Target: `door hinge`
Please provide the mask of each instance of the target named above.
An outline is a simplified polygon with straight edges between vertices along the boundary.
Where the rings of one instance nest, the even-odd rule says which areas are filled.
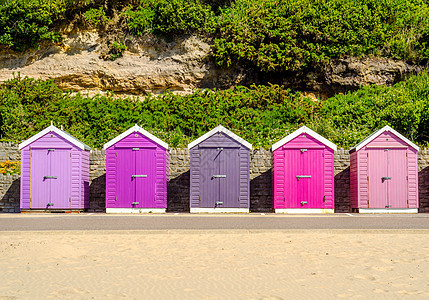
[[[154,156],[156,157],[157,156],[155,151]]]
[[[115,201],[117,201],[117,195],[115,198]]]
[[[69,201],[71,204],[71,197],[69,197]]]
[[[72,157],[72,153],[70,151],[70,159]]]
[[[326,196],[324,194],[323,198],[323,202],[325,202],[326,198],[325,200]]]
[[[117,157],[117,152],[115,152],[115,156]]]

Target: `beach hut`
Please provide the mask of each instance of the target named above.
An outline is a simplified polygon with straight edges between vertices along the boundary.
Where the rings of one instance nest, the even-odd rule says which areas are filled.
[[[303,126],[273,145],[272,150],[274,158],[273,177],[273,192],[274,208],[276,213],[334,213],[334,152],[337,148],[334,144],[307,127]]]
[[[222,126],[218,126],[194,141],[187,146],[190,151],[190,213],[207,212],[249,212],[250,202],[250,181],[249,183],[250,152],[253,146],[246,141]]]
[[[417,156],[420,148],[389,126],[386,126],[372,134],[350,150],[350,184],[351,204],[352,210],[362,213],[417,213],[418,209],[418,163]]]
[[[19,148],[21,152],[21,195],[20,204],[21,210],[83,210],[89,207],[89,157],[91,148],[57,127],[52,125],[20,144]]]
[[[146,212],[157,213],[165,213],[167,205],[167,186],[169,163],[168,145],[164,142],[139,126],[137,124],[104,145],[106,152],[106,213],[142,213]]]

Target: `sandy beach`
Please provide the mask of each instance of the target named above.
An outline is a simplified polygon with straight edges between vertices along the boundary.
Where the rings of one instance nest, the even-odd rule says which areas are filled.
[[[33,232],[0,232],[0,299],[43,299],[50,298],[73,299],[317,299],[333,298],[429,299],[429,230],[378,230],[361,232],[356,230],[243,230],[199,231],[171,230],[167,231],[65,231]]]

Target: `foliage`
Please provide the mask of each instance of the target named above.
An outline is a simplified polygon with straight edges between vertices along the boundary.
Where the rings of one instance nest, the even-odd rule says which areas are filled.
[[[60,19],[64,12],[64,7],[60,1],[47,1],[29,0],[25,1],[19,0],[9,0],[0,4],[0,45],[5,46],[17,51],[23,51],[27,49],[37,47],[41,41],[46,40],[57,42],[61,41],[61,35],[53,30],[54,23]]]
[[[428,59],[429,50],[428,38],[429,26],[429,5],[423,0],[353,0],[349,1],[337,0],[295,0],[289,1],[267,0],[237,0],[228,8],[224,9],[217,25],[214,43],[214,56],[219,65],[228,66],[237,62],[244,63],[266,72],[299,71],[308,68],[320,67],[333,58],[339,58],[346,55],[360,56],[367,55],[384,56],[412,60]]]
[[[123,52],[127,50],[127,46],[121,43],[119,43],[115,41],[109,46],[110,52],[109,50],[110,56],[110,60],[112,60],[113,61],[122,56]]]
[[[103,7],[99,7],[98,9],[93,8],[88,10],[84,14],[86,19],[89,23],[95,27],[102,26],[106,25],[110,20],[106,15],[105,11],[104,11]]]
[[[88,97],[78,94],[74,96],[62,93],[53,82],[17,77],[6,82],[0,88],[0,139],[18,142],[26,139],[48,126],[52,119],[56,125],[63,125],[66,131],[93,147],[101,148],[104,143],[136,124],[140,125],[168,143],[173,147],[184,147],[191,141],[220,124],[230,129],[257,147],[269,148],[272,144],[302,125],[306,125],[342,147],[351,147],[382,126],[390,125],[411,140],[421,145],[427,145],[429,141],[429,74],[422,73],[392,87],[371,86],[345,95],[338,95],[324,101],[314,101],[277,85],[244,87],[240,86],[226,90],[200,90],[188,95],[177,95],[169,93],[158,96],[149,95],[143,99],[117,99],[113,95]]]
[[[18,161],[3,161],[5,162],[0,162],[0,174],[6,175],[7,174],[20,174],[20,162]]]

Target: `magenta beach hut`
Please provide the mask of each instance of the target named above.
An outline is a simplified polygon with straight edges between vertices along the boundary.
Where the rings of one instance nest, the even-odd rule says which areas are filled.
[[[250,204],[250,176],[249,172],[250,164],[250,152],[252,145],[246,141],[222,126],[219,126],[202,136],[188,145],[190,152],[190,213],[196,213],[249,212]]]
[[[21,210],[83,210],[89,207],[89,157],[91,148],[70,135],[64,131],[52,125],[18,145],[21,152],[21,195],[20,204]]]
[[[106,152],[106,213],[143,213],[147,212],[156,213],[165,213],[167,205],[167,187],[169,160],[168,145],[136,124],[135,126],[129,129],[104,145]]]
[[[272,146],[274,159],[273,178],[273,192],[274,208],[276,213],[334,213],[334,152],[337,148],[334,144],[307,127],[304,126],[287,136]]]
[[[418,162],[417,158],[419,149],[420,148],[389,126],[385,126],[368,137],[349,151],[350,155],[350,180],[351,206],[354,211],[362,213],[418,213]]]

